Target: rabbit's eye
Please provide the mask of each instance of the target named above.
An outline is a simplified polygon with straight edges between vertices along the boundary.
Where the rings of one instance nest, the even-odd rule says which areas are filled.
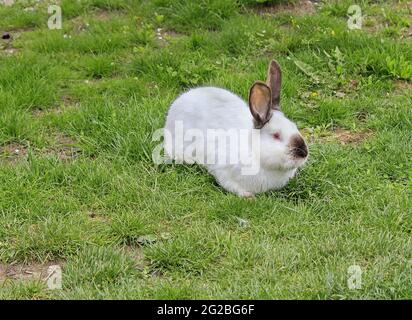
[[[276,140],[280,140],[280,133],[279,132],[275,132],[274,134],[273,132],[273,138]]]

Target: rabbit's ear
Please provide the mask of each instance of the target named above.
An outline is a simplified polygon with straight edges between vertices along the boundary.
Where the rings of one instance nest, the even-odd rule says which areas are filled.
[[[281,70],[280,66],[276,60],[272,60],[269,65],[268,72],[267,81],[267,85],[270,87],[272,96],[271,97],[271,108],[275,110],[280,110],[280,99],[281,85],[282,77]]]
[[[265,83],[260,81],[256,81],[252,86],[250,90],[249,97],[249,107],[255,123],[255,128],[263,128],[264,124],[268,122],[272,114],[271,105],[271,90]]]

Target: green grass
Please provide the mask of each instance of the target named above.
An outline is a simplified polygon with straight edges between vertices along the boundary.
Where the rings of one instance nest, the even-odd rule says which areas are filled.
[[[0,266],[59,263],[63,269],[63,290],[48,290],[43,281],[0,276],[0,299],[94,299],[98,298],[165,299],[199,298],[314,299],[410,299],[412,295],[412,150],[412,42],[407,29],[411,27],[411,11],[407,1],[359,1],[365,17],[364,29],[349,31],[346,25],[346,11],[352,1],[326,1],[312,13],[269,10],[277,1],[268,2],[227,0],[177,1],[62,0],[63,30],[47,30],[47,4],[17,4],[11,7],[0,6],[0,30],[13,34],[12,42],[0,39]],[[168,106],[179,93],[188,88],[204,84],[225,87],[245,98],[252,81],[264,78],[268,61],[274,57],[283,68],[282,107],[286,114],[296,121],[310,142],[311,157],[307,166],[284,189],[260,195],[253,200],[239,198],[222,190],[204,169],[194,166],[155,166],[151,159],[153,131],[163,126]],[[357,290],[347,288],[348,268],[351,264],[362,267],[362,288]],[[76,156],[64,156],[74,147]],[[344,141],[339,131],[353,138]]]

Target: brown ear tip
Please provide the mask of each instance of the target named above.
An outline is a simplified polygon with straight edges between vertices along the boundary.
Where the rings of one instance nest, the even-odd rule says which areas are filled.
[[[264,82],[259,80],[257,80],[252,84],[252,88],[254,86],[266,86],[268,85]]]
[[[271,60],[270,64],[270,68],[274,68],[280,70],[280,65],[277,60]]]
[[[251,87],[251,90],[256,87],[260,87],[260,89],[266,90],[270,92],[270,88],[269,87],[265,82],[257,80],[258,81],[255,81]]]

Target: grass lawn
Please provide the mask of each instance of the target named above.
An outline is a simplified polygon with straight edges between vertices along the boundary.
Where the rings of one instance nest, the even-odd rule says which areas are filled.
[[[265,5],[249,0],[81,0],[60,0],[63,21],[61,30],[48,30],[47,5],[56,1],[26,1],[9,6],[0,5],[0,30],[6,39],[0,39],[0,299],[175,299],[191,298],[321,299],[412,299],[412,1],[357,1],[364,17],[361,30],[349,30],[347,10],[353,1],[323,1],[315,5],[304,1]],[[197,166],[154,165],[150,154],[158,142],[152,140],[152,133],[163,126],[167,109],[177,95],[188,88],[203,85],[225,87],[246,99],[250,85],[257,79],[264,79],[268,62],[277,58],[283,69],[282,108],[287,116],[296,121],[308,141],[311,154],[309,162],[284,189],[259,195],[253,200],[243,199],[224,191],[205,170]],[[45,271],[48,266],[58,264],[63,269],[62,290],[51,290],[46,286]],[[347,283],[352,277],[350,266],[358,266],[362,272],[360,289],[349,288]]]

